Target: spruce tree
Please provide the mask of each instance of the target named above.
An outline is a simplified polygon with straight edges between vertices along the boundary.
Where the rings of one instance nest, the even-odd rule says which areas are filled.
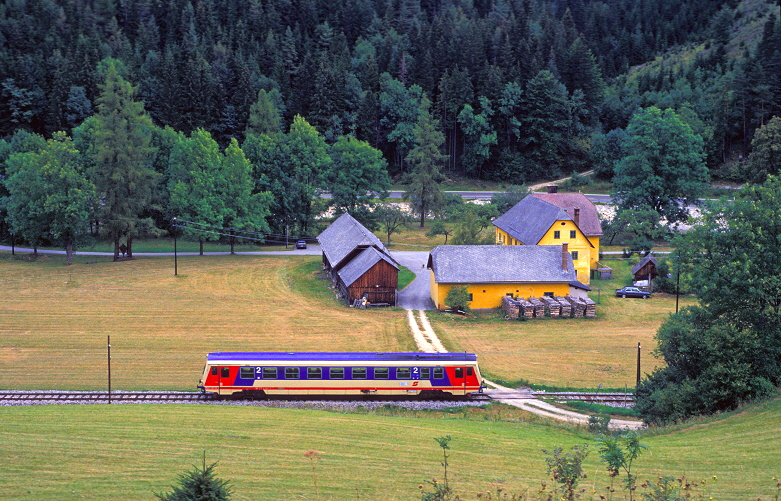
[[[158,176],[151,167],[154,150],[151,145],[152,122],[145,112],[142,102],[134,101],[135,88],[119,74],[118,61],[109,59],[105,61],[106,76],[98,100],[98,112],[95,116],[95,126],[92,152],[94,163],[91,176],[101,199],[101,220],[114,243],[114,261],[119,259],[120,238],[127,237],[128,256],[132,258],[132,238],[153,226],[152,222],[141,217],[142,212],[150,206],[152,195]]]

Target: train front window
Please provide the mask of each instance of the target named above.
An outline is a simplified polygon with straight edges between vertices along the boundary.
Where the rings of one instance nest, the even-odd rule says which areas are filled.
[[[216,376],[218,373],[218,367],[216,366],[212,366],[210,370],[211,375]]]
[[[263,367],[262,371],[262,375],[263,379],[277,379],[278,377],[278,371],[276,367]]]
[[[343,368],[331,367],[329,370],[329,375],[330,379],[344,379],[345,375],[345,369]]]
[[[471,376],[470,377],[474,375],[474,371],[473,367],[468,367],[467,370],[467,376]]]
[[[240,378],[245,379],[254,379],[255,377],[255,368],[253,367],[241,367],[240,370]]]
[[[222,367],[221,372],[221,377],[224,378],[228,378],[230,375],[230,368],[228,367]]]
[[[367,377],[367,368],[363,367],[354,367],[352,370],[352,378],[355,379],[366,379]]]
[[[421,367],[420,370],[421,379],[427,380],[431,378],[431,368],[429,367]]]
[[[300,368],[298,367],[286,367],[285,370],[285,379],[299,379],[300,377]]]
[[[375,368],[374,371],[374,378],[377,379],[388,379],[389,377],[389,369],[387,368]]]
[[[434,370],[434,374],[433,379],[444,379],[444,368],[442,367],[435,367]]]
[[[396,371],[396,379],[410,379],[411,377],[411,369],[409,368],[397,368]]]
[[[322,379],[322,368],[318,367],[310,367],[308,368],[307,369],[307,378],[310,379]]]

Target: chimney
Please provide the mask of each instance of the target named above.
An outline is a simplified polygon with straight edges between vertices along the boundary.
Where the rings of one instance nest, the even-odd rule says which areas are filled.
[[[548,185],[547,188],[547,193],[557,193],[558,187],[559,186],[554,184],[552,185]]]
[[[574,222],[579,228],[579,223],[580,209],[577,207],[575,207],[574,210]]]
[[[562,246],[562,270],[566,272],[567,270],[568,272],[568,243],[563,243]]]

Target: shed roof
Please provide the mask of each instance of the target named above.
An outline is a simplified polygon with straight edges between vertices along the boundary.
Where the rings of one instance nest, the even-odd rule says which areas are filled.
[[[353,251],[359,247],[375,247],[381,252],[389,256],[388,251],[379,239],[350,215],[345,212],[316,237],[322,250],[331,266],[336,269],[343,265],[342,261]]]
[[[573,220],[570,216],[560,207],[533,196],[527,196],[505,213],[495,219],[492,224],[526,245],[536,245],[557,220]]]
[[[562,269],[562,246],[528,246],[470,245],[457,246],[440,246],[431,251],[427,266],[434,271],[434,278],[437,283],[458,283],[462,284],[493,283],[569,283],[577,280],[577,274],[574,268],[570,253],[566,255],[567,270]]]
[[[532,196],[557,206],[565,210],[574,220],[574,208],[580,208],[578,224],[579,229],[587,236],[601,236],[603,233],[596,206],[583,193],[535,193]]]
[[[372,247],[368,247],[363,250],[343,267],[337,273],[347,288],[351,285],[376,264],[381,261],[385,261],[398,270],[400,266],[385,254]]]
[[[644,267],[647,263],[651,262],[657,268],[659,264],[653,255],[649,253],[641,259],[639,263],[638,263],[632,267],[631,272],[634,275]]]

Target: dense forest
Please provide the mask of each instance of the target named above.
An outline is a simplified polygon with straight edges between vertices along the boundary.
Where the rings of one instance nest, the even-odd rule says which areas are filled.
[[[439,121],[445,137],[446,169],[470,177],[519,183],[590,167],[594,136],[625,127],[636,110],[652,105],[684,112],[691,126],[705,138],[709,167],[717,168],[738,154],[747,157],[754,131],[781,110],[781,44],[777,6],[757,0],[398,0],[9,0],[0,5],[0,138],[22,129],[47,137],[77,126],[94,111],[101,76],[98,63],[108,57],[120,60],[154,124],[187,134],[202,127],[225,148],[232,137],[243,143],[251,108],[261,88],[273,94],[284,125],[300,114],[331,143],[347,133],[382,150],[393,176],[406,170],[405,157],[414,141],[409,124],[423,95],[431,101],[433,118]],[[651,64],[658,56],[683,53],[681,60]]]
[[[311,234],[316,216],[330,205],[338,211],[349,210],[375,228],[379,212],[367,211],[367,192],[385,193],[394,179],[403,186],[422,227],[426,215],[448,204],[438,187],[447,176],[496,181],[513,186],[593,168],[598,176],[612,181],[622,229],[684,220],[676,200],[696,200],[713,178],[758,182],[779,171],[776,149],[781,132],[781,100],[781,24],[778,5],[760,0],[229,0],[9,0],[0,4],[0,239],[62,244],[69,249],[86,235],[113,239],[117,257],[121,238],[132,248],[133,236],[155,236],[171,230],[173,217],[190,237],[206,240],[236,237],[236,231]],[[655,232],[640,229],[635,244],[647,248]],[[319,192],[334,194],[329,204],[320,203]]]

